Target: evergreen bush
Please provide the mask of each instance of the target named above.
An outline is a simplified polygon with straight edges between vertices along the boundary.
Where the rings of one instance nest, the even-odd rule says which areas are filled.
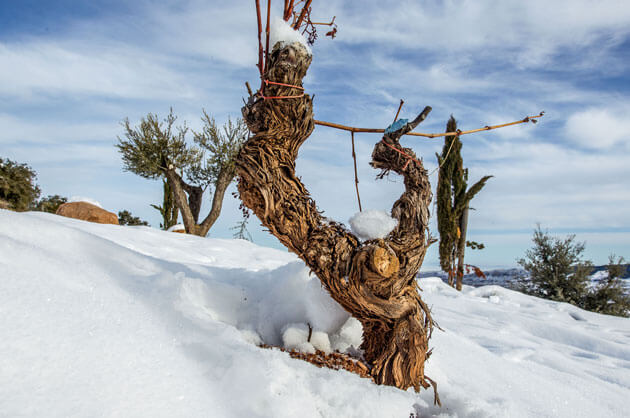
[[[521,278],[519,290],[531,295],[561,302],[566,302],[590,311],[621,316],[627,316],[630,309],[630,297],[620,278],[623,271],[622,258],[616,261],[611,257],[608,269],[608,277],[598,284],[592,285],[590,275],[593,268],[592,262],[582,258],[586,243],[575,241],[575,235],[570,235],[563,239],[552,237],[538,226],[535,231],[532,239],[534,246],[526,252],[526,256],[518,261],[528,274],[528,278]]]
[[[35,206],[41,192],[39,186],[35,183],[37,174],[33,169],[26,164],[22,164],[6,159],[0,158],[0,207],[16,211],[27,211]]]

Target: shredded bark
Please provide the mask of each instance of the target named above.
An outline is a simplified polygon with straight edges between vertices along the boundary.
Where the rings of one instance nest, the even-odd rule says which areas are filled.
[[[253,135],[243,146],[236,161],[239,193],[244,204],[260,219],[262,224],[290,250],[299,256],[320,280],[333,299],[361,323],[364,329],[362,348],[369,373],[376,383],[394,386],[404,390],[412,386],[416,391],[433,386],[424,376],[424,364],[429,355],[428,343],[434,324],[429,309],[422,300],[415,279],[431,240],[428,232],[429,206],[432,195],[427,172],[412,150],[401,146],[399,139],[425,119],[432,108],[426,107],[416,119],[394,132],[388,133],[374,147],[371,165],[385,174],[392,171],[404,177],[405,191],[393,205],[391,215],[398,220],[398,225],[386,238],[362,242],[343,225],[325,219],[294,170],[299,149],[314,129],[312,99],[307,93],[297,98],[266,100],[262,97],[295,96],[295,85],[300,87],[312,59],[303,45],[295,44],[276,46],[270,56],[264,78],[279,84],[264,85],[265,91],[252,95],[242,111],[244,119]]]

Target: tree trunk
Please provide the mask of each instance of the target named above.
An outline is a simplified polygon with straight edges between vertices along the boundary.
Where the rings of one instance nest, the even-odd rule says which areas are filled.
[[[198,224],[198,217],[201,206],[201,200],[203,193],[202,187],[188,185],[174,169],[170,169],[165,172],[168,180],[173,185],[173,193],[176,204],[180,209],[186,233],[199,236],[205,237],[220,215],[225,192],[235,176],[235,171],[233,167],[227,167],[220,170],[216,183],[211,210],[201,224]],[[185,194],[188,193],[188,200]]]
[[[201,232],[199,226],[195,221],[193,213],[189,205],[185,191],[182,185],[181,177],[174,168],[169,168],[166,172],[167,181],[171,184],[176,205],[180,210],[185,228],[187,234],[197,235],[201,236]]]
[[[429,387],[429,379],[424,376],[424,363],[429,355],[428,344],[433,324],[429,310],[421,299],[415,277],[428,248],[428,226],[431,191],[426,171],[410,149],[401,147],[398,141],[401,135],[416,127],[430,111],[428,107],[412,122],[393,134],[387,134],[375,145],[371,165],[386,172],[393,171],[404,176],[405,191],[392,207],[392,216],[398,220],[398,227],[384,239],[371,240],[363,243],[342,225],[323,219],[316,205],[295,172],[295,162],[300,147],[309,136],[314,128],[311,96],[306,94],[299,98],[263,100],[257,93],[242,110],[245,121],[253,135],[242,147],[235,163],[239,180],[238,189],[243,203],[255,213],[265,227],[290,250],[298,255],[317,276],[333,298],[363,325],[364,333],[362,348],[376,383],[391,385],[403,389]],[[281,48],[274,47],[264,78],[270,81],[300,86],[311,61],[304,47],[296,43]],[[269,84],[265,89],[265,96],[285,96],[299,94],[295,88]]]
[[[191,211],[192,216],[195,223],[198,223],[199,215],[201,207],[204,190],[201,186],[194,186],[189,184],[185,182],[181,176],[179,176],[179,182],[182,188],[188,195],[188,205]]]
[[[211,209],[207,216],[199,226],[199,232],[201,236],[206,236],[218,218],[221,212],[223,199],[226,191],[235,176],[235,171],[233,167],[229,166],[221,169],[215,183],[215,187]]]
[[[464,262],[466,242],[467,226],[468,220],[469,208],[468,203],[464,209],[461,217],[459,226],[460,230],[460,238],[458,244],[458,252],[457,256],[458,260],[457,276],[456,289],[461,291],[464,272],[465,262]]]

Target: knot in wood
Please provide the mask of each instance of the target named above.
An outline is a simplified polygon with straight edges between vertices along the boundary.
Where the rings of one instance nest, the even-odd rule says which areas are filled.
[[[383,277],[388,278],[398,272],[400,266],[398,258],[393,250],[379,246],[374,246],[371,251],[370,263],[373,270]]]

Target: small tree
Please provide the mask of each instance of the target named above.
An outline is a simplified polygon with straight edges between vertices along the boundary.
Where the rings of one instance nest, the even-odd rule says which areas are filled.
[[[485,176],[467,190],[468,170],[464,169],[461,153],[462,144],[458,136],[445,136],[442,154],[436,154],[440,168],[437,189],[437,211],[438,229],[440,237],[439,250],[441,268],[448,273],[449,285],[456,286],[457,290],[461,290],[465,264],[464,261],[469,205],[470,200],[481,190],[492,176]],[[446,132],[458,132],[456,120],[451,116],[447,124]],[[473,249],[483,249],[483,244],[472,242],[468,245]]]
[[[39,200],[33,210],[51,213],[56,213],[59,206],[67,202],[68,199],[59,195],[50,195],[46,197]]]
[[[201,236],[205,236],[220,214],[224,194],[235,175],[234,158],[241,144],[246,138],[247,130],[240,120],[235,124],[229,121],[222,131],[217,128],[215,121],[204,112],[204,127],[201,133],[193,133],[197,147],[188,146],[185,139],[188,129],[186,125],[174,128],[175,119],[172,110],[164,122],[159,122],[158,117],[152,114],[142,119],[139,127],[133,128],[127,118],[123,123],[126,139],[119,138],[118,148],[122,155],[125,169],[148,179],[164,178],[172,191],[175,203],[181,214],[187,233]],[[214,186],[214,196],[210,212],[200,224],[199,217],[204,192],[210,185]],[[166,201],[160,212],[169,213]],[[165,187],[165,200],[168,195]],[[183,179],[186,174],[188,182]]]
[[[37,200],[41,192],[39,186],[35,183],[37,174],[33,169],[26,164],[22,164],[6,159],[0,159],[0,206],[9,209],[17,211],[25,211],[31,209],[37,204]]]
[[[601,280],[600,283],[590,290],[584,299],[584,308],[591,311],[606,314],[626,317],[630,316],[630,295],[621,278],[628,267],[623,257],[616,257],[611,254],[607,268],[607,277]]]
[[[592,262],[582,260],[582,254],[585,248],[585,243],[575,242],[575,235],[571,235],[563,239],[552,237],[538,226],[534,233],[532,240],[534,244],[533,248],[526,251],[526,258],[518,260],[518,264],[522,266],[529,274],[529,279],[522,282],[522,290],[526,293],[551,300],[570,303],[582,307],[583,300],[588,291],[589,275],[592,269]]]
[[[522,279],[520,290],[526,293],[551,300],[570,303],[586,310],[606,314],[621,316],[627,316],[630,312],[630,296],[620,279],[625,268],[624,261],[621,257],[616,260],[614,256],[610,256],[608,267],[608,276],[597,285],[592,286],[589,275],[592,271],[592,261],[582,260],[582,254],[585,248],[585,243],[575,242],[575,234],[562,239],[551,237],[538,226],[533,237],[534,247],[526,252],[526,258],[517,261],[529,274],[529,278]]]
[[[138,217],[133,216],[130,212],[126,210],[118,211],[118,219],[120,225],[137,226],[149,226],[148,222],[142,220]]]

